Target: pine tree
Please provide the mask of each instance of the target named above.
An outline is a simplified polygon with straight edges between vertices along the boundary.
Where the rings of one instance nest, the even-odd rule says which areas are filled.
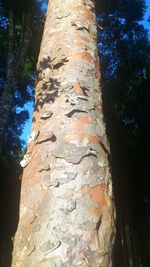
[[[93,1],[79,1],[73,0],[61,1],[53,0],[49,2],[45,26],[37,68],[37,81],[35,99],[35,108],[33,118],[32,132],[30,137],[27,151],[21,164],[25,169],[23,173],[19,223],[14,243],[13,260],[12,267],[37,266],[41,267],[52,266],[63,266],[67,267],[74,266],[108,267],[112,265],[112,253],[115,229],[114,220],[115,215],[112,188],[112,181],[109,164],[110,152],[105,130],[105,126],[103,118],[102,103],[99,80],[100,78],[97,45],[97,27]]]

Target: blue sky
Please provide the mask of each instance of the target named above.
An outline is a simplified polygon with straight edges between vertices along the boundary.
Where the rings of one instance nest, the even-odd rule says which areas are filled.
[[[147,21],[150,16],[150,0],[146,0],[146,3],[147,7],[145,15],[143,24],[144,24],[145,27],[149,29],[150,32],[150,23],[147,22]]]
[[[23,133],[21,137],[21,138],[27,142],[29,134],[30,134],[31,130],[32,119],[33,109],[33,103],[27,102],[29,103],[25,104],[24,109],[28,110],[30,115],[30,118],[25,125]],[[150,16],[150,0],[146,0],[146,3],[147,7],[146,12],[144,17],[144,21],[142,22],[146,29],[147,28],[149,31],[150,33],[150,23],[148,22],[147,21]]]
[[[29,135],[31,131],[32,120],[33,108],[34,110],[33,105],[33,103],[31,102],[27,102],[29,103],[25,104],[24,109],[27,110],[28,110],[30,118],[29,119],[26,123],[24,127],[23,134],[22,133],[21,137],[25,142],[27,142],[28,138]]]

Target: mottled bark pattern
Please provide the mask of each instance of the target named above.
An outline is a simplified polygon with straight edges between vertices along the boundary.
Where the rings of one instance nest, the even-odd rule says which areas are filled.
[[[100,76],[97,50],[96,23],[93,0],[51,0],[49,3],[46,21],[39,59],[37,66],[38,73],[35,100],[35,107],[32,131],[29,141],[28,150],[21,164],[25,168],[23,176],[19,224],[14,243],[13,262],[12,267],[75,267],[79,266],[94,267],[110,267],[114,233],[114,211],[111,188],[112,184],[108,161],[109,149],[103,119],[99,80]]]

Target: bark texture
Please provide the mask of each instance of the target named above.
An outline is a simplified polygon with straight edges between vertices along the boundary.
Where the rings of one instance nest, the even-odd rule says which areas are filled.
[[[37,68],[38,73],[35,100],[35,108],[31,135],[29,139],[28,150],[21,163],[25,169],[23,174],[19,223],[14,243],[13,260],[12,267],[75,267],[79,266],[94,267],[110,267],[111,263],[114,234],[114,210],[112,188],[112,183],[108,160],[109,156],[109,146],[107,141],[102,112],[102,104],[99,81],[100,77],[97,47],[96,26],[96,21],[94,9],[94,2],[89,0],[51,0],[49,2],[45,26]]]

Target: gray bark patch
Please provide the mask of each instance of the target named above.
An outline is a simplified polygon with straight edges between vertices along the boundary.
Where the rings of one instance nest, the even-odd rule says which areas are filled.
[[[64,142],[60,146],[59,144],[56,150],[52,151],[52,154],[57,158],[63,158],[67,161],[71,163],[78,164],[84,156],[92,155],[96,156],[96,151],[92,149],[85,147],[77,147],[77,146],[73,144],[69,144]]]

